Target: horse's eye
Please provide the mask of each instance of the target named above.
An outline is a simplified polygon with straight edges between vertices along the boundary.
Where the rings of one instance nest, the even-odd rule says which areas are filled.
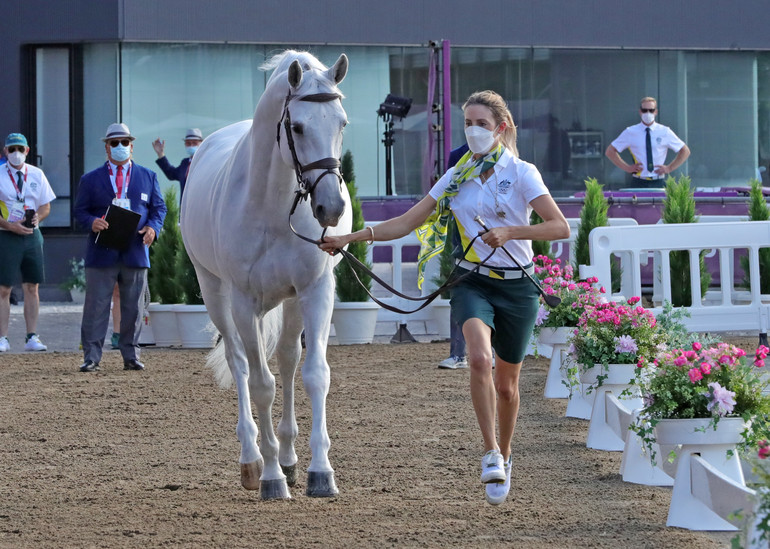
[[[302,124],[297,123],[292,125],[292,132],[298,135],[303,135],[303,128]]]

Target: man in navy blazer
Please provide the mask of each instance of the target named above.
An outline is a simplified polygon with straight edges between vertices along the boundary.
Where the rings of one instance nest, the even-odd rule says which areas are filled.
[[[139,335],[141,330],[143,302],[149,265],[149,247],[161,231],[166,211],[155,172],[131,162],[134,138],[125,124],[115,123],[108,127],[104,140],[107,163],[81,177],[73,213],[80,224],[90,229],[85,260],[86,291],[81,328],[81,339],[85,361],[80,367],[81,372],[99,371],[104,341],[107,333],[113,288],[117,282],[119,290],[121,319],[119,345],[125,370],[143,370],[144,366],[139,360]],[[107,248],[97,242],[97,235],[109,226],[104,217],[111,204],[141,214],[136,233],[126,249]]]

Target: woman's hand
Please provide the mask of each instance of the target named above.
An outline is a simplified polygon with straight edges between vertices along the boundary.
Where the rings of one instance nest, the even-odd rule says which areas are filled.
[[[493,248],[501,247],[511,238],[509,235],[508,227],[496,227],[484,232],[482,231],[479,233],[483,242]]]
[[[334,236],[326,235],[323,237],[323,241],[319,244],[319,248],[323,251],[332,255],[338,250],[344,248],[352,239],[350,234],[346,235]]]

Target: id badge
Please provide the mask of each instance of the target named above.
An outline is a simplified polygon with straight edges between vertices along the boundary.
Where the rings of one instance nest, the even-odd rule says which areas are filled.
[[[12,223],[19,221],[24,218],[24,201],[15,201],[11,207],[9,211],[7,222]]]
[[[122,208],[130,210],[131,208],[130,199],[126,198],[122,199],[115,198],[114,200],[113,198],[112,204]]]

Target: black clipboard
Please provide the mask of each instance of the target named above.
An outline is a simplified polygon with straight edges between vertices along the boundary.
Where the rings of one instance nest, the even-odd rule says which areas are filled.
[[[124,250],[128,248],[135,237],[137,233],[137,229],[141,216],[140,214],[113,204],[109,206],[104,218],[109,224],[108,228],[99,232],[96,236],[95,242],[101,246],[118,250]]]

